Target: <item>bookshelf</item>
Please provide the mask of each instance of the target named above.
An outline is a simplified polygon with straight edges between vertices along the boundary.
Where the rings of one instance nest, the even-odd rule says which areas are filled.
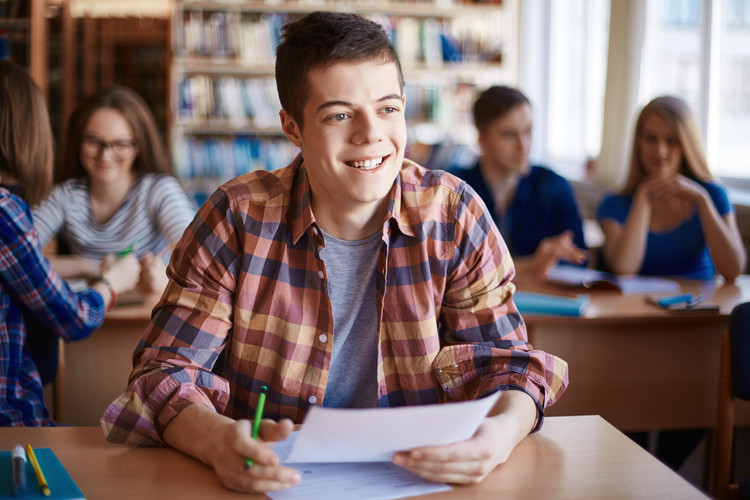
[[[28,68],[31,76],[46,96],[48,83],[47,58],[48,53],[47,48],[48,35],[47,18],[47,0],[0,0],[0,58],[12,60],[17,63]]]
[[[186,190],[199,204],[223,181],[254,169],[276,169],[287,164],[298,151],[283,137],[278,118],[279,105],[274,78],[275,49],[282,25],[315,10],[352,11],[374,20],[384,26],[396,48],[404,71],[407,100],[406,114],[410,140],[406,155],[419,160],[420,144],[438,142],[473,143],[475,136],[470,110],[478,90],[497,83],[515,84],[518,80],[517,46],[519,9],[517,0],[478,2],[442,0],[329,0],[252,0],[243,2],[221,1],[181,0],[176,2],[172,16],[170,83],[169,141],[175,169]]]

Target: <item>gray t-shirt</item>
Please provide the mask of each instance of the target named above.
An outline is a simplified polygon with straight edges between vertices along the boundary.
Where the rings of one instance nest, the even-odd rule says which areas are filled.
[[[382,235],[379,233],[359,241],[340,240],[324,233],[326,246],[320,253],[328,274],[328,292],[332,304],[334,327],[332,357],[323,406],[351,408],[377,406],[377,363],[378,323],[376,297],[376,268]]]

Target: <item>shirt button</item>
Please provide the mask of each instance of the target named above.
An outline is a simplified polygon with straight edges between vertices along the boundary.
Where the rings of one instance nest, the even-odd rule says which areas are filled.
[[[319,270],[318,273],[319,278],[322,279],[324,278],[324,274],[322,270]]]
[[[319,340],[321,343],[325,343],[327,340],[327,336],[326,334],[322,334],[319,336]]]
[[[315,396],[310,396],[308,399],[309,403],[312,404],[316,404],[317,400],[317,397]]]
[[[313,227],[312,230],[313,234],[318,235],[319,232],[317,228]]]

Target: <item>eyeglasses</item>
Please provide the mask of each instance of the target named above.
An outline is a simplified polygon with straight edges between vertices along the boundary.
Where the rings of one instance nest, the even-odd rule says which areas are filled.
[[[84,137],[81,144],[81,153],[84,157],[91,158],[95,158],[104,153],[107,149],[111,149],[113,156],[117,159],[129,159],[134,153],[137,142],[134,140],[120,140],[109,142],[105,142],[92,137]]]

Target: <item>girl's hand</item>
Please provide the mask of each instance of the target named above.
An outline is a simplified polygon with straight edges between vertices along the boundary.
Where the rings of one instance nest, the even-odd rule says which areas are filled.
[[[118,258],[111,254],[106,256],[101,262],[100,275],[107,280],[117,294],[123,293],[134,289],[141,271],[141,266],[136,256],[132,253],[126,256]]]
[[[144,295],[149,295],[163,292],[168,282],[166,274],[166,267],[160,257],[149,252],[141,257],[140,262],[140,266],[141,270],[138,279],[137,289]]]

